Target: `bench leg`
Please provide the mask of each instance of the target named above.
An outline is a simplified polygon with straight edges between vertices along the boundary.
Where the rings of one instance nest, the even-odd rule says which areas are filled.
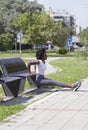
[[[24,90],[24,89],[26,78],[22,77],[21,76],[21,80],[19,90],[19,94],[23,92]]]
[[[20,83],[20,79],[18,80],[6,83],[4,82],[3,81],[2,86],[6,96],[12,96],[17,97],[19,92]]]
[[[37,88],[37,86],[33,80],[32,77],[27,77],[28,81],[32,88],[36,88],[35,87]]]

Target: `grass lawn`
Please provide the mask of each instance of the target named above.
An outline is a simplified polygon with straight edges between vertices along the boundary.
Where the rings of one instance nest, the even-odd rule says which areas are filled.
[[[35,53],[29,53],[31,52],[27,53],[21,53],[23,54],[17,53],[13,53],[9,52],[11,53],[2,53],[0,54],[0,58],[9,58],[20,57],[24,58],[25,57],[30,58],[35,56]]]
[[[0,122],[4,120],[2,119],[4,119],[9,116],[14,114],[24,109],[26,106],[20,105],[16,105],[14,106],[0,106]]]
[[[86,79],[84,78],[88,77],[88,61],[83,59],[84,58],[79,57],[81,58],[71,57],[65,57],[67,58],[62,57],[61,59],[50,63],[51,64],[61,69],[62,71],[59,72],[58,70],[57,73],[54,74],[50,74],[46,76],[46,77],[57,80],[68,83],[72,83],[82,79]],[[18,105],[14,106],[0,106],[0,121],[1,121],[6,118],[6,117],[18,112],[25,108],[26,107],[21,105]],[[2,96],[2,91],[0,88],[0,96]],[[29,55],[25,54],[25,57],[29,57]],[[28,87],[26,83],[25,87]],[[32,57],[34,57],[33,55]]]
[[[20,54],[21,53],[16,52],[18,53],[13,52],[15,53],[12,52],[6,53],[0,53],[0,58],[12,58],[16,57],[27,58],[34,58],[35,56],[35,52],[28,51],[30,52],[26,53],[25,52]],[[56,57],[60,56],[62,57],[65,55],[59,55],[61,54],[56,53],[56,51],[52,52],[54,51],[47,51],[47,55],[50,57]],[[73,56],[78,54],[74,53],[67,53],[69,54],[65,54],[66,58],[68,56]]]
[[[72,83],[82,79],[86,79],[84,78],[88,77],[88,70],[87,72],[88,68],[88,60],[84,60],[84,59],[80,57],[81,58],[71,57],[68,57],[64,58],[60,58],[62,59],[49,63],[61,69],[62,70],[61,72],[57,71],[57,73],[52,75],[53,74],[51,74],[46,77],[53,79],[68,83]]]

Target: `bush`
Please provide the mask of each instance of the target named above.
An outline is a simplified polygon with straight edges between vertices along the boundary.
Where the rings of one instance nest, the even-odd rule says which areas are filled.
[[[66,54],[68,51],[64,48],[63,47],[59,49],[58,52],[60,54]]]
[[[0,51],[6,51],[12,49],[13,43],[12,45],[13,41],[12,43],[13,39],[13,35],[9,33],[5,34],[1,34],[0,37]]]
[[[88,47],[87,45],[83,51],[81,51],[81,56],[85,58],[83,59],[87,59],[88,57]]]

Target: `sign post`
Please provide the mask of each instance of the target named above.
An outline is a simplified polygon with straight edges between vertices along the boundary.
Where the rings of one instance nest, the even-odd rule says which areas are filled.
[[[15,54],[17,50],[17,45],[16,41],[17,39],[15,37]]]
[[[70,36],[68,39],[68,43],[69,51],[71,51],[72,43],[72,38]]]
[[[19,53],[21,54],[22,53],[21,50],[21,45],[23,37],[23,33],[22,32],[18,32],[17,37],[17,41],[19,44]]]

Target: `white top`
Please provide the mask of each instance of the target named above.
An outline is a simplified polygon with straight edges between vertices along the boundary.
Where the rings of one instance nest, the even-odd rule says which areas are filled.
[[[44,75],[46,68],[46,67],[45,63],[41,60],[39,60],[39,64],[37,65],[36,66],[36,73],[42,75]]]

